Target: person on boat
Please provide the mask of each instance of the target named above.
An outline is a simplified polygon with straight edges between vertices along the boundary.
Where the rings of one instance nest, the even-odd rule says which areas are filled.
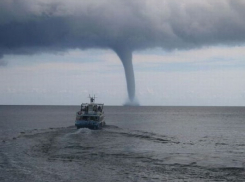
[[[97,105],[94,105],[93,109],[96,113],[97,111]]]
[[[85,106],[85,113],[88,113],[88,106]]]
[[[102,111],[101,106],[98,107],[98,108],[99,113],[100,112]]]

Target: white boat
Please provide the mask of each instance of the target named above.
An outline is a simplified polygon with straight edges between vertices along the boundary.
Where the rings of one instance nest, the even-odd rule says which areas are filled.
[[[90,97],[89,95],[90,101],[90,103],[82,103],[81,106],[81,110],[76,113],[76,117],[75,126],[78,128],[76,129],[83,128],[98,129],[102,128],[105,124],[104,115],[104,110],[103,112],[104,106],[104,104],[98,103],[94,103],[95,99],[95,95],[94,97]]]

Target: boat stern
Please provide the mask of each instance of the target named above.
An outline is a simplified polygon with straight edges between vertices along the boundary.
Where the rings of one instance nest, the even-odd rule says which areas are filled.
[[[76,129],[83,128],[98,129],[102,127],[102,125],[98,122],[92,121],[80,120],[76,120],[75,122],[75,126],[78,128]]]

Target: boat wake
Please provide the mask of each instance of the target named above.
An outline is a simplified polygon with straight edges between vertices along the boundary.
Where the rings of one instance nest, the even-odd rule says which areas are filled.
[[[15,140],[8,141],[1,144],[0,161],[0,181],[174,181],[178,180],[199,181],[216,181],[220,180],[229,181],[244,180],[244,167],[216,167],[209,165],[201,165],[197,162],[203,159],[194,153],[185,153],[177,149],[187,146],[175,138],[144,131],[124,129],[115,126],[109,125],[100,130],[92,130],[84,128],[78,130],[73,127],[51,129],[38,131],[38,130],[23,133]]]

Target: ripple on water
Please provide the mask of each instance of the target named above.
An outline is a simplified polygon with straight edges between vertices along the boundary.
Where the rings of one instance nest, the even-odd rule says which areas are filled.
[[[162,181],[166,180],[171,181],[192,179],[189,181],[212,180],[210,181],[223,180],[231,180],[244,179],[244,168],[239,166],[227,167],[216,167],[208,163],[205,165],[201,165],[203,161],[209,158],[197,153],[184,153],[180,150],[183,146],[188,147],[191,146],[180,142],[175,138],[144,131],[124,129],[114,126],[107,126],[101,130],[77,129],[73,127],[64,128],[60,128],[22,133],[20,137],[14,142],[19,142],[19,146],[18,150],[19,156],[15,155],[17,151],[12,149],[2,160],[10,164],[9,158],[11,154],[17,169],[25,168],[38,175],[42,174],[53,180],[59,176],[59,179],[66,179],[68,174],[75,174],[75,176],[70,176],[69,180],[78,181],[82,177],[89,180],[98,181],[103,179],[106,181],[129,181]],[[223,143],[217,143],[216,146],[223,146]],[[47,175],[47,168],[52,171]],[[92,177],[96,173],[98,178]],[[194,141],[192,147],[197,145]],[[27,146],[21,145],[28,142]],[[215,157],[211,159],[218,161]],[[38,164],[39,168],[35,168]]]

